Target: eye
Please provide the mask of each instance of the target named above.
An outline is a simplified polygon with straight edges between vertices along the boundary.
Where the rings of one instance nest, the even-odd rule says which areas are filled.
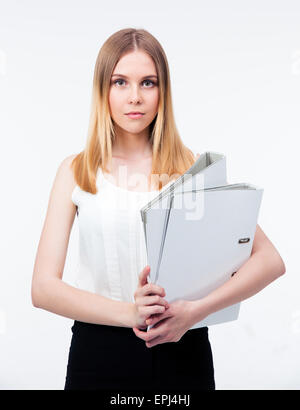
[[[144,82],[151,83],[153,87],[154,86],[157,85],[155,84],[157,83],[151,80],[147,79],[145,80],[141,83],[146,83]],[[120,78],[118,79],[114,81],[113,80],[113,84],[119,84],[119,82],[123,82],[126,80]],[[150,87],[145,87],[148,88],[152,88]]]
[[[147,80],[142,81],[145,82],[147,82],[152,84],[153,86],[157,84],[151,80],[145,79]],[[145,87],[148,88],[150,87]]]
[[[113,84],[116,84],[121,81],[121,82],[125,80],[122,79],[118,79],[114,81]]]

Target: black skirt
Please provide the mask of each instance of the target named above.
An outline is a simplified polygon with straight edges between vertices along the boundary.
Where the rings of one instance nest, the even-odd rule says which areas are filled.
[[[132,328],[124,327],[91,324],[78,321],[74,321],[72,328],[72,336],[68,360],[65,385],[64,390],[109,390],[128,391],[144,390],[158,391],[169,389],[173,391],[182,391],[215,390],[214,372],[212,352],[208,336],[208,327],[188,330],[178,342],[170,342],[156,345],[148,348],[143,340],[136,336]]]

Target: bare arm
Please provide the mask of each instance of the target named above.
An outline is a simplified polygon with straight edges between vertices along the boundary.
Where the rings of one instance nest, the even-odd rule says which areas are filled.
[[[70,198],[75,185],[72,171],[70,165],[74,155],[64,158],[58,169],[50,195],[47,212],[37,252],[32,280],[31,295],[33,305],[59,315],[83,322],[116,326],[135,327],[134,303],[118,301],[71,286],[62,280],[63,273],[70,235],[76,212],[76,207]]]
[[[244,300],[256,294],[270,283],[285,273],[285,265],[279,253],[262,230],[258,224],[257,226],[251,256],[242,266],[230,280],[203,298],[192,302],[192,309],[193,323],[200,321],[203,317],[205,311],[205,316],[226,307]]]

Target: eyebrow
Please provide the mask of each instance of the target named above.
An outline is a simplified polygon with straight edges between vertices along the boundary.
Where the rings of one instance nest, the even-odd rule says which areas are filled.
[[[113,74],[112,77],[117,76],[123,77],[125,78],[129,78],[125,75],[121,74]],[[142,79],[148,78],[151,77],[159,78],[155,75],[150,75],[142,77]]]

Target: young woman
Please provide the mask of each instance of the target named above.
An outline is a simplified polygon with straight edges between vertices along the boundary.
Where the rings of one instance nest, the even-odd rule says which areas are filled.
[[[32,283],[32,305],[74,320],[66,376],[65,389],[114,389],[119,390],[152,389],[156,391],[169,388],[176,391],[215,389],[213,360],[207,327],[189,330],[191,326],[213,312],[243,300],[255,294],[286,271],[281,257],[261,228],[257,226],[251,257],[228,282],[201,300],[166,303],[164,289],[147,281],[151,266],[146,266],[147,258],[140,213],[140,208],[157,195],[160,190],[186,171],[195,161],[195,155],[183,144],[177,131],[173,114],[168,63],[160,43],[147,31],[128,28],[114,33],[103,45],[98,55],[94,73],[91,112],[88,137],[85,149],[77,155],[67,156],[59,166],[50,196],[49,204],[36,258]],[[62,279],[70,232],[77,212],[79,227],[79,263],[76,287],[65,283]],[[148,332],[144,331],[150,323],[156,325]]]

